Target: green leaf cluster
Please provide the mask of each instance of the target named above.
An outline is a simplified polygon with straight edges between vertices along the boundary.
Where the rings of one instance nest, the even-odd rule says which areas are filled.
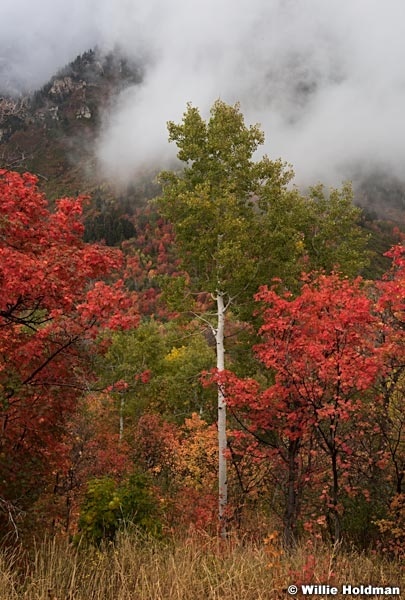
[[[204,410],[212,393],[203,387],[200,380],[201,371],[211,369],[215,363],[214,349],[210,346],[208,337],[201,330],[199,323],[194,322],[187,325],[173,321],[165,324],[150,320],[141,323],[137,329],[126,332],[117,332],[113,337],[112,343],[100,366],[104,386],[108,387],[118,380],[125,380],[128,384],[128,389],[116,393],[120,404],[121,394],[125,395],[124,417],[131,423],[135,422],[145,411],[156,411],[172,420],[182,420],[184,415],[189,416],[194,412]],[[143,383],[136,377],[145,370],[151,371],[149,383]]]
[[[93,479],[88,482],[87,489],[81,508],[79,522],[79,532],[76,538],[77,543],[82,540],[99,546],[103,541],[113,541],[118,531],[123,528],[133,525],[150,534],[157,535],[161,530],[158,507],[157,503],[150,489],[147,478],[144,474],[135,473],[131,475],[129,479],[119,485],[110,477],[105,477]]]
[[[368,264],[370,256],[367,248],[368,234],[359,226],[362,210],[353,204],[353,191],[350,183],[344,183],[340,189],[330,189],[329,194],[321,184],[310,188],[306,202],[307,216],[303,215],[301,227],[306,241],[306,246],[312,269],[317,270],[323,269],[328,272],[336,269],[350,277],[357,276]]]

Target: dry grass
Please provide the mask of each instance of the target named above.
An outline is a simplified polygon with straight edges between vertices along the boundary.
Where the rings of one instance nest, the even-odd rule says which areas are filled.
[[[333,552],[330,548],[309,546],[299,548],[290,556],[283,555],[272,538],[260,544],[234,542],[222,545],[216,540],[196,534],[177,542],[162,543],[127,534],[123,536],[115,547],[100,551],[93,549],[75,549],[63,540],[46,540],[32,554],[31,559],[23,558],[21,552],[5,552],[0,555],[0,600],[197,600],[256,600],[289,598],[286,589],[291,583],[330,583],[338,586],[344,583],[401,586],[405,591],[405,573],[398,563],[386,561],[380,558],[356,553]]]

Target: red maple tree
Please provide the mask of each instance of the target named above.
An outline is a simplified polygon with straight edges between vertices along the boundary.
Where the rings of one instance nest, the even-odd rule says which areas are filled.
[[[91,373],[91,363],[97,348],[97,335],[103,330],[136,326],[139,318],[134,294],[128,294],[120,277],[125,259],[119,250],[83,242],[82,208],[86,198],[63,198],[57,201],[55,210],[51,211],[44,196],[39,190],[36,176],[0,170],[0,281],[2,293],[0,299],[0,460],[1,497],[3,504],[23,496],[26,501],[40,488],[40,478],[61,458],[55,455],[56,442],[62,434],[65,421],[74,409],[77,398],[88,384]]]
[[[405,504],[405,386],[405,247],[402,242],[391,248],[386,254],[392,261],[391,267],[377,284],[378,294],[376,304],[376,313],[379,319],[379,329],[378,344],[384,368],[378,381],[377,393],[381,395],[382,401],[377,421],[382,439],[381,449],[379,453],[379,463],[384,471],[384,479],[389,488],[383,499],[387,510],[387,520],[380,521],[380,527],[386,539],[386,547],[391,551],[403,553],[405,534],[404,508]]]
[[[370,388],[378,373],[379,359],[375,344],[375,330],[376,322],[372,309],[372,304],[364,290],[361,279],[350,281],[336,274],[319,276],[305,282],[298,297],[263,286],[255,298],[263,305],[263,324],[260,331],[263,341],[254,348],[258,357],[272,374],[273,383],[263,391],[255,380],[240,380],[228,372],[223,379],[229,407],[242,408],[248,419],[250,430],[255,434],[272,431],[271,443],[276,446],[287,467],[286,499],[284,520],[286,543],[292,543],[294,526],[299,510],[299,486],[303,471],[302,451],[305,444],[306,451],[314,452],[312,436],[316,436],[316,452],[322,452],[329,462],[329,467],[321,493],[324,500],[332,538],[339,539],[341,535],[341,493],[354,451],[353,441],[368,424],[364,414],[372,410],[363,393]]]

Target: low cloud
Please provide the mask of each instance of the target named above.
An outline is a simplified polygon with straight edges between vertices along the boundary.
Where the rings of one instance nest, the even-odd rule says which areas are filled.
[[[119,45],[127,56],[145,65],[143,84],[124,90],[111,111],[105,115],[97,151],[103,171],[128,182],[138,170],[151,165],[164,166],[176,152],[167,142],[166,121],[180,119],[188,101],[199,107],[205,117],[217,97],[229,103],[239,102],[248,122],[260,122],[266,136],[266,152],[272,157],[280,157],[294,165],[298,183],[306,184],[321,181],[334,185],[360,171],[384,170],[404,181],[402,162],[405,155],[405,120],[402,115],[405,104],[405,75],[403,71],[405,6],[401,0],[352,0],[345,2],[333,0],[228,0],[194,3],[189,0],[117,0],[73,0],[69,3],[53,0],[43,0],[38,4],[17,0],[6,2],[0,26],[0,73],[2,84],[16,91],[39,86],[68,61],[95,44],[107,51]]]

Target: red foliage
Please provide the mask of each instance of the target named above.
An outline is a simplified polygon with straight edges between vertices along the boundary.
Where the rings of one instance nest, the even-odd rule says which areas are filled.
[[[405,453],[404,448],[405,429],[404,402],[405,370],[405,245],[398,244],[385,254],[392,259],[391,268],[377,285],[379,295],[376,305],[376,312],[379,318],[379,349],[383,363],[383,373],[379,383],[384,406],[379,419],[378,424],[384,439],[386,452],[381,454],[380,461],[381,468],[386,471],[391,465],[394,498],[404,494]]]
[[[215,534],[218,528],[218,498],[216,493],[209,490],[199,490],[192,487],[184,486],[177,491],[171,510],[168,515],[169,518],[177,530],[193,530],[209,532]]]
[[[255,298],[264,304],[263,318],[264,322],[260,330],[263,341],[255,347],[256,355],[266,367],[274,371],[274,384],[263,391],[256,380],[250,379],[241,380],[229,372],[219,378],[226,387],[227,402],[232,407],[248,407],[250,420],[254,429],[279,429],[282,424],[283,434],[291,440],[301,437],[306,430],[326,419],[347,421],[358,406],[357,392],[367,389],[374,382],[380,364],[375,349],[375,319],[372,314],[371,303],[361,288],[361,281],[350,282],[335,275],[322,276],[313,283],[304,284],[300,295],[295,299],[289,294],[282,296],[264,286]]]
[[[179,433],[176,425],[166,421],[159,415],[152,413],[147,413],[142,415],[137,424],[134,433],[135,444],[134,447],[134,457],[144,470],[148,470],[157,475],[172,476],[172,472],[176,463],[179,444]]]
[[[135,380],[139,381],[144,384],[150,383],[149,382],[151,377],[151,373],[152,374],[150,369],[147,369],[135,376]]]
[[[92,354],[97,350],[95,339],[100,330],[135,326],[139,320],[135,296],[127,293],[118,275],[124,265],[123,254],[118,250],[83,242],[82,208],[85,198],[64,198],[56,202],[56,210],[51,212],[34,176],[0,170],[0,282],[2,290],[0,301],[0,395],[1,399],[0,478],[7,483],[9,490],[23,477],[26,493],[30,486],[40,486],[35,480],[42,472],[49,457],[55,458],[55,445],[63,430],[65,419],[74,409],[76,400],[91,375],[90,363]]]
[[[196,414],[187,419],[182,427],[166,421],[159,415],[147,412],[139,419],[134,434],[134,442],[133,457],[139,466],[150,473],[164,494],[163,500],[168,527],[185,530],[191,527],[197,529],[215,532],[218,524],[217,512],[218,500],[216,489],[217,445],[217,436],[216,427],[209,425]]]
[[[162,277],[174,277],[183,273],[180,269],[180,262],[174,251],[174,234],[171,225],[163,219],[152,213],[150,209],[144,209],[137,213],[134,223],[136,234],[131,240],[125,241],[122,245],[123,250],[128,256],[128,261],[130,265],[127,275],[138,291],[140,311],[144,314],[156,314],[167,318],[167,309],[160,302]]]
[[[281,295],[264,286],[255,298],[263,304],[263,324],[260,331],[263,341],[254,348],[258,358],[271,371],[274,383],[262,391],[256,380],[240,380],[229,372],[215,376],[224,385],[228,404],[232,408],[242,409],[247,417],[251,432],[274,432],[271,443],[277,447],[287,466],[290,503],[288,521],[296,518],[297,503],[294,499],[297,493],[303,466],[300,457],[303,445],[316,433],[317,439],[316,453],[321,451],[328,457],[331,471],[326,480],[323,496],[327,510],[333,512],[337,537],[340,488],[348,475],[351,463],[355,459],[353,448],[360,430],[365,430],[371,423],[364,415],[372,413],[371,405],[365,402],[362,392],[370,388],[375,381],[380,368],[380,354],[376,349],[376,328],[378,321],[373,315],[372,304],[362,287],[360,278],[353,282],[334,274],[318,276],[314,281],[308,280],[302,287],[300,295],[295,297],[288,293]]]
[[[393,367],[393,359],[397,366],[402,366],[404,357],[405,339],[405,246],[401,245],[395,245],[390,251],[385,254],[392,259],[392,264],[391,269],[387,272],[382,280],[378,283],[379,297],[377,303],[377,309],[381,318],[380,327],[382,338],[382,349],[386,359],[388,358],[389,368]]]
[[[349,398],[355,390],[363,390],[370,386],[376,375],[378,367],[375,351],[374,319],[370,300],[362,290],[360,278],[353,282],[334,274],[320,277],[313,283],[305,284],[298,298],[282,297],[265,287],[257,295],[257,300],[265,303],[264,323],[260,331],[265,341],[256,348],[257,355],[267,368],[276,368],[276,385],[284,396],[286,391],[311,403],[316,410],[317,417],[323,417],[330,409],[326,404],[332,405],[341,419],[347,419],[353,404]],[[344,406],[340,403],[344,397]]]

